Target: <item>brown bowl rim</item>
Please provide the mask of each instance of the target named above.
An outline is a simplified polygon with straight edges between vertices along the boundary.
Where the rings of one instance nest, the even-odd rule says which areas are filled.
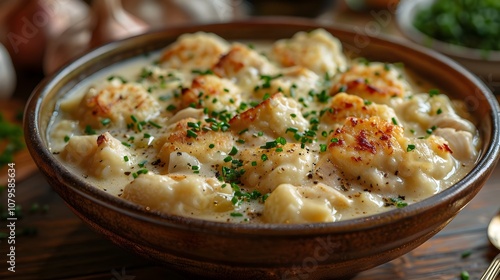
[[[240,224],[211,221],[168,214],[160,214],[147,211],[142,207],[99,190],[69,170],[51,154],[44,144],[40,124],[40,115],[44,97],[71,72],[84,66],[86,62],[117,49],[123,51],[125,45],[132,45],[140,40],[150,40],[155,36],[159,36],[173,30],[180,34],[196,30],[235,26],[255,28],[264,28],[286,26],[291,26],[304,30],[311,30],[315,28],[323,28],[329,31],[348,33],[355,36],[355,33],[339,25],[324,25],[310,20],[286,17],[263,18],[244,20],[227,23],[179,26],[159,31],[155,31],[123,40],[107,44],[90,51],[71,62],[57,72],[43,80],[32,93],[25,110],[25,120],[24,127],[26,140],[30,152],[42,173],[55,175],[58,181],[83,197],[122,214],[147,222],[166,227],[222,234],[231,234],[235,233],[252,236],[298,236],[360,231],[372,228],[388,226],[396,221],[402,221],[420,213],[429,211],[442,203],[453,204],[455,198],[465,195],[473,183],[481,180],[483,176],[489,176],[498,159],[500,150],[499,129],[500,110],[497,101],[491,92],[478,78],[450,59],[442,55],[419,46],[385,36],[369,37],[372,42],[394,44],[409,51],[424,54],[429,58],[445,64],[459,72],[472,82],[481,92],[490,106],[491,132],[491,140],[487,143],[483,143],[484,149],[474,168],[460,181],[443,191],[419,202],[411,204],[406,207],[364,217],[328,223],[286,224]],[[482,172],[490,170],[487,175]]]

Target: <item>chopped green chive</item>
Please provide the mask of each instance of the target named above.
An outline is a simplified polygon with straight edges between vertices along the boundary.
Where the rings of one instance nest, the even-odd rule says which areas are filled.
[[[147,174],[148,172],[148,170],[146,169],[141,169],[137,171],[137,174]]]
[[[404,201],[404,197],[400,196],[396,198],[390,198],[391,202],[393,202],[396,207],[399,208],[403,208],[409,205]]]
[[[198,134],[197,136],[197,133],[192,130],[187,130],[187,137],[193,138],[197,138]]]
[[[433,89],[429,90],[429,96],[431,97],[436,96],[440,94],[440,91],[437,89]]]
[[[261,159],[263,161],[267,161],[268,160],[268,156],[266,154],[262,154]]]
[[[460,274],[460,276],[461,280],[469,280],[470,278],[470,276],[468,272],[466,271],[462,271]]]
[[[216,146],[214,144],[210,144],[209,147],[211,149],[212,149]]]
[[[461,255],[461,258],[467,258],[473,253],[469,250],[466,250],[468,251],[464,251]]]
[[[123,145],[127,147],[131,147],[131,144],[130,144],[126,142],[121,142],[122,144]]]
[[[125,162],[128,162],[129,161],[129,157],[128,156],[124,156],[123,158]]]
[[[237,148],[233,146],[230,152],[229,151],[229,155],[233,156],[237,154],[238,150]]]
[[[191,71],[193,74],[206,75],[211,75],[215,73],[211,70],[209,69],[202,71],[204,70],[195,69]]]
[[[230,216],[235,217],[241,217],[244,215],[242,214],[243,213],[234,212],[230,213]]]
[[[409,144],[407,147],[407,152],[409,152],[413,151],[416,147],[414,144]]]
[[[162,126],[152,121],[147,122],[154,127],[158,128],[162,128]]]
[[[168,105],[166,108],[167,111],[171,112],[176,110],[178,108],[176,106],[171,104],[172,105]]]
[[[100,121],[103,126],[105,126],[111,123],[111,120],[108,118],[104,118],[106,119],[103,119]]]
[[[66,135],[64,138],[64,142],[66,142],[66,143],[70,140],[70,136]]]
[[[96,131],[93,129],[92,128],[90,125],[87,125],[84,130],[85,134],[89,135],[93,135],[96,134]]]
[[[327,145],[325,144],[320,144],[320,152],[325,152],[327,149]]]
[[[391,119],[393,124],[396,125],[398,125],[398,123],[396,119],[397,118],[392,117],[392,119]]]

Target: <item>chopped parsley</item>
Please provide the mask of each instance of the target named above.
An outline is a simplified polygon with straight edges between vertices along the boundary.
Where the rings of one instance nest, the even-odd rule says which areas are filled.
[[[152,121],[147,122],[152,126],[156,128],[162,128],[162,126]]]
[[[175,105],[171,104],[167,106],[166,109],[167,111],[171,112],[176,110],[177,108]]]
[[[436,96],[440,94],[440,91],[437,89],[433,89],[429,90],[429,96],[432,97]]]
[[[244,215],[242,213],[234,212],[230,213],[230,216],[233,217],[241,217]]]
[[[261,160],[263,161],[267,161],[268,160],[268,156],[266,154],[262,154],[261,156]]]
[[[466,250],[468,251],[464,251],[461,255],[461,259],[462,258],[464,259],[469,257],[472,253],[470,250]]]
[[[84,133],[87,135],[95,135],[96,133],[96,132],[90,125],[86,125],[85,130],[84,128]]]
[[[0,156],[0,167],[8,164],[14,162],[14,155],[25,147],[23,137],[23,131],[21,126],[10,122],[5,119],[0,112],[0,141],[3,145],[4,141],[6,143],[5,148],[1,151]]]
[[[394,206],[395,205],[398,208],[403,208],[409,205],[404,201],[405,200],[404,196],[399,196],[395,198],[390,198],[390,200]]]
[[[320,144],[320,152],[326,152],[327,150],[327,145],[325,144]]]
[[[233,146],[230,152],[229,151],[229,155],[233,156],[237,154],[238,153],[238,149],[237,148]]]
[[[198,134],[194,131],[190,129],[188,130],[187,131],[187,137],[192,138],[197,138]]]
[[[395,117],[391,117],[393,118],[391,119],[393,124],[396,125],[398,125],[398,123]]]
[[[109,125],[111,122],[112,121],[108,118],[104,118],[106,119],[103,119],[100,121],[103,126]]]
[[[122,140],[121,144],[127,147],[131,147],[131,144],[123,141]]]
[[[209,69],[205,70],[195,69],[191,71],[191,73],[201,75],[212,75],[215,73],[211,70]]]

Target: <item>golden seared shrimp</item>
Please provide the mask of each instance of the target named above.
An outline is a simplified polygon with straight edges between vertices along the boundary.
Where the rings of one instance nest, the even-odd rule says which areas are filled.
[[[400,71],[395,66],[378,62],[357,62],[349,67],[347,71],[341,75],[330,91],[332,95],[338,92],[344,92],[355,95],[370,101],[382,104],[390,104],[392,98],[402,98],[408,95],[410,88]]]
[[[94,128],[103,127],[111,127],[122,128],[134,121],[145,121],[153,118],[159,115],[161,109],[157,101],[149,94],[145,88],[138,84],[113,81],[101,90],[92,89],[84,96],[76,110],[76,117],[80,120],[80,124],[84,126],[90,126]]]
[[[340,41],[334,37],[329,33],[322,29],[318,29],[308,33],[304,32],[300,32],[296,34],[290,39],[285,39],[274,42],[272,50],[271,57],[284,67],[297,66],[302,66],[309,69],[322,76],[326,74],[330,77],[345,69],[347,65],[346,59],[342,51],[342,47]]]
[[[190,88],[187,88],[182,91],[181,100],[181,108],[191,107],[198,108],[207,108],[209,112],[220,112],[225,110],[231,112],[235,111],[239,106],[241,102],[241,90],[230,81],[224,78],[220,78],[214,75],[201,75],[194,78]]]
[[[210,68],[218,61],[220,56],[227,52],[228,44],[225,40],[214,34],[199,32],[192,34],[185,34],[179,37],[177,41],[171,45],[164,51],[159,60],[162,67],[167,68],[192,70],[190,69],[206,70]]]

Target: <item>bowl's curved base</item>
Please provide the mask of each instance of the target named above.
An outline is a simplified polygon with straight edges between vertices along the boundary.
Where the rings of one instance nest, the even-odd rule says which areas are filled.
[[[290,280],[319,279],[325,279],[346,280],[351,279],[360,272],[374,267],[390,261],[401,256],[417,247],[433,236],[448,224],[452,219],[449,220],[434,230],[414,240],[403,248],[399,248],[376,255],[370,256],[364,259],[348,260],[344,262],[331,264],[323,264],[315,258],[305,258],[302,264],[290,267],[262,266],[239,266],[234,264],[216,263],[204,260],[195,260],[186,258],[158,250],[152,247],[143,245],[129,240],[103,227],[84,216],[70,206],[69,206],[77,216],[90,226],[95,231],[103,235],[112,242],[118,246],[126,250],[157,263],[165,268],[174,270],[186,276],[186,279],[230,279],[269,280],[273,279]]]

